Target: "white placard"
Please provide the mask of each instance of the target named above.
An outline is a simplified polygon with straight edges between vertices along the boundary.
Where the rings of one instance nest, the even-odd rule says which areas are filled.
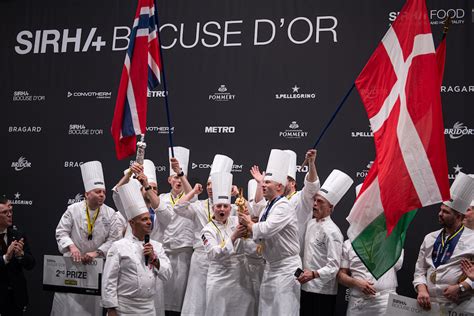
[[[472,312],[463,311],[458,309],[447,308],[436,303],[431,302],[431,310],[426,311],[419,306],[417,300],[412,298],[407,297],[394,294],[390,294],[388,304],[386,315],[389,316],[407,316],[418,315],[441,316],[474,316]]]
[[[100,295],[101,285],[101,276],[103,269],[104,259],[95,259],[89,264],[84,264],[81,262],[73,262],[71,257],[44,255],[43,278],[43,289],[59,292],[79,293],[81,294]]]

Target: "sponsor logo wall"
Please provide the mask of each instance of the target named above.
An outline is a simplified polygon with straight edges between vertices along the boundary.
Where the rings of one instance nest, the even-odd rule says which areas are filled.
[[[192,150],[188,168],[190,182],[207,182],[214,154],[225,154],[233,159],[234,182],[246,191],[251,166],[257,165],[264,171],[271,148],[290,149],[297,153],[297,188],[302,189],[307,166],[301,167],[307,149],[311,147],[349,87],[362,69],[388,27],[396,18],[405,0],[391,1],[374,6],[373,1],[341,2],[265,0],[258,6],[248,2],[206,0],[202,2],[187,2],[185,7],[174,1],[158,1],[166,83],[147,93],[148,103],[146,158],[154,160],[161,192],[169,190],[168,135],[172,133],[174,144]],[[27,0],[23,2],[0,1],[0,17],[5,25],[1,56],[3,81],[0,96],[3,111],[0,117],[0,135],[2,142],[0,194],[6,193],[14,202],[14,222],[28,232],[37,262],[42,262],[42,254],[58,254],[53,231],[67,206],[85,199],[79,165],[91,160],[99,160],[103,164],[107,194],[106,204],[114,207],[110,189],[117,183],[133,160],[116,161],[110,127],[136,2],[119,1],[111,7],[107,2],[82,1],[80,10],[73,10],[73,5],[55,0],[47,2]],[[474,30],[473,4],[467,0],[426,0],[435,44],[440,43],[443,19],[449,15],[454,22],[447,37],[447,56],[443,83],[440,89],[443,104],[449,176],[451,183],[459,172],[474,173],[472,158],[474,151],[474,86],[472,34]],[[359,184],[365,179],[375,158],[372,132],[358,93],[355,89],[318,146],[317,169],[322,183],[333,169],[343,170]],[[411,280],[419,247],[425,234],[438,228],[437,217],[438,205],[420,211],[408,232],[404,266],[399,276],[399,294],[414,297]],[[30,276],[30,309],[39,315],[49,314],[53,295],[41,289],[41,268],[39,264]],[[346,218],[354,200],[353,188],[337,206],[332,218],[344,234],[348,229]],[[167,126],[164,96],[168,95],[172,129]],[[343,304],[338,308],[337,315],[346,315]],[[90,12],[109,12],[96,16]],[[341,287],[342,303],[345,289]]]

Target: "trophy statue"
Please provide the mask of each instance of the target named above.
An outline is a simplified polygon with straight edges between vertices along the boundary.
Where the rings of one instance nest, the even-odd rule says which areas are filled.
[[[136,157],[135,161],[140,164],[143,165],[144,161],[146,144],[144,140],[145,140],[145,135],[143,134],[140,135],[140,139],[137,143]],[[128,174],[130,178],[131,177],[133,173],[131,167]]]
[[[239,188],[239,193],[237,199],[235,200],[235,204],[238,208],[238,213],[243,214],[248,214],[248,210],[246,206],[247,201],[246,200],[243,196],[243,188]],[[249,238],[249,234],[248,231],[244,237],[245,238]]]

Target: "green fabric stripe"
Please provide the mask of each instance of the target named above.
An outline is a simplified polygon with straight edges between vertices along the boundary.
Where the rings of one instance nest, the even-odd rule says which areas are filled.
[[[381,214],[366,227],[352,243],[353,248],[361,260],[373,276],[378,279],[396,264],[401,254],[404,244],[406,236],[406,230],[416,214],[418,210],[414,210],[404,214],[400,219],[388,238],[387,235],[385,214]]]

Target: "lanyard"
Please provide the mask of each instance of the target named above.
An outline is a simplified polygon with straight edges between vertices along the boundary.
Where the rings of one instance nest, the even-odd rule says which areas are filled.
[[[88,240],[92,240],[92,234],[95,222],[99,214],[100,210],[100,206],[98,207],[93,216],[93,219],[91,223],[91,221],[89,213],[89,208],[87,204],[86,205],[86,214],[87,224],[88,236]]]
[[[260,219],[260,223],[261,222],[267,221],[266,220],[270,211],[272,207],[277,201],[283,197],[284,196],[280,196],[276,198],[275,198],[268,204],[267,205],[266,209],[264,213]]]
[[[461,225],[459,229],[453,234],[448,238],[445,237],[445,230],[442,231],[438,236],[434,244],[433,249],[432,257],[433,263],[436,268],[440,265],[445,264],[450,258],[453,253],[458,242],[461,236],[464,229],[464,225]]]
[[[184,194],[184,192],[183,192],[177,196],[176,201],[173,197],[172,193],[170,191],[170,197],[172,206],[176,206],[175,205],[181,198]]]
[[[216,230],[216,231],[220,237],[221,239],[220,247],[223,248],[224,248],[225,244],[225,239],[221,231],[218,227],[214,222],[215,221],[211,221],[211,222],[214,226]],[[227,221],[225,225],[226,227],[227,223]]]
[[[297,192],[298,191],[294,191],[294,192],[286,196],[286,197],[289,201]]]
[[[208,197],[207,202],[207,208],[208,222],[211,222],[212,219],[210,211],[210,200]]]

